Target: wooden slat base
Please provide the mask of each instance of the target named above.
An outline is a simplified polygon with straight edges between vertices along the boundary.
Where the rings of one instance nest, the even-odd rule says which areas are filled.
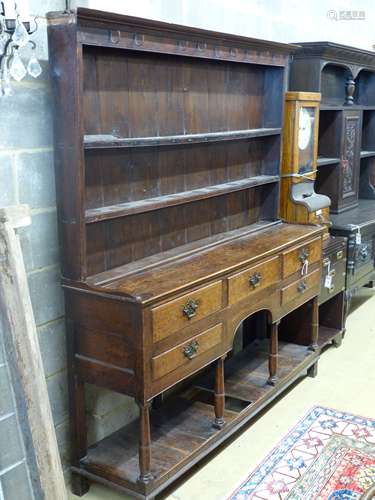
[[[300,376],[306,374],[307,369],[317,361],[318,355],[308,350],[306,346],[302,346],[280,342],[279,349],[279,379],[275,387],[267,385],[268,371],[268,342],[264,340],[253,344],[231,359],[225,365],[226,407],[224,414],[225,425],[220,431],[214,427],[214,372],[208,372],[198,383],[183,394],[166,401],[160,408],[151,410],[151,471],[155,479],[147,484],[139,483],[138,448],[138,420],[128,425],[89,448],[87,456],[81,461],[81,469],[75,468],[74,471],[88,477],[92,480],[116,486],[123,491],[130,492],[137,498],[152,498],[193,465],[205,456],[268,404]]]

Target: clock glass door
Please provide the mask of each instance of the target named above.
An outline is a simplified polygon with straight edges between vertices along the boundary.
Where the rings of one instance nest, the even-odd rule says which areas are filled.
[[[314,130],[315,112],[315,108],[311,107],[301,107],[299,111],[298,136],[299,162],[299,173],[306,173],[313,170],[314,148]]]

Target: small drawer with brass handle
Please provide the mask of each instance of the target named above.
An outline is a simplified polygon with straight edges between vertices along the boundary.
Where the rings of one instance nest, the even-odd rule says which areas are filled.
[[[281,268],[279,257],[274,257],[233,275],[228,278],[228,300],[230,305],[240,301],[280,281]]]
[[[191,342],[188,345],[184,346],[183,351],[184,356],[190,360],[194,358],[198,351],[199,343],[199,342],[195,340]]]
[[[154,342],[158,342],[185,327],[221,309],[222,307],[222,281],[217,281],[207,286],[203,287],[156,307],[151,310],[153,333],[153,338]]]
[[[320,237],[317,239],[294,248],[283,253],[283,277],[285,278],[298,272],[299,273],[308,274],[311,265],[321,260],[322,248],[322,241]]]
[[[306,276],[302,279],[294,282],[286,287],[282,289],[281,298],[283,305],[293,300],[303,297],[305,298],[319,293],[320,277],[320,270],[316,270]]]
[[[217,355],[217,351],[223,340],[223,327],[221,323],[195,336],[191,339],[176,346],[156,356],[152,357],[152,371],[154,380],[158,379],[172,372],[176,372],[176,381],[179,377],[179,370],[186,376],[187,367],[192,366],[192,372],[200,368],[199,364],[202,359],[202,367],[209,362],[210,352],[213,360]]]

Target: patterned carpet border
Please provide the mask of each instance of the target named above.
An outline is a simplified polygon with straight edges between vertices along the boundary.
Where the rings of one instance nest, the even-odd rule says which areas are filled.
[[[257,488],[267,477],[273,473],[280,463],[293,449],[298,442],[311,430],[313,425],[317,423],[321,417],[327,417],[327,421],[322,421],[323,428],[330,432],[332,437],[334,434],[332,430],[336,425],[335,420],[364,428],[369,428],[373,430],[373,434],[374,442],[371,442],[375,459],[375,419],[364,417],[333,409],[320,406],[316,406],[309,410],[289,431],[278,443],[271,451],[256,467],[253,472],[247,475],[232,492],[230,495],[226,496],[226,500],[243,500],[253,498],[253,494]],[[279,492],[276,496],[271,494],[267,498],[295,498],[290,491]],[[297,477],[294,482],[296,484],[300,483],[301,478]],[[322,453],[317,451],[316,458]],[[361,435],[356,438],[361,441]]]

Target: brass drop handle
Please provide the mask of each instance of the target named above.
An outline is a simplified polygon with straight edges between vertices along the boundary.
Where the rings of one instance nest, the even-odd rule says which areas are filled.
[[[304,293],[307,287],[307,285],[305,281],[301,281],[298,286],[297,288],[298,292],[303,293]]]
[[[195,340],[191,342],[188,345],[183,348],[183,355],[190,360],[193,359],[193,358],[197,353],[199,345],[198,341]]]
[[[188,318],[188,320],[192,319],[196,314],[196,312],[198,308],[199,302],[193,299],[189,299],[187,303],[184,306],[182,310],[183,314]]]
[[[336,256],[337,260],[341,260],[343,258],[344,254],[345,253],[341,250],[337,252]]]
[[[308,259],[310,253],[308,248],[303,248],[300,253],[299,258],[302,264],[304,264]]]
[[[260,284],[262,277],[260,272],[255,272],[249,279],[249,284],[254,288],[256,288]]]

